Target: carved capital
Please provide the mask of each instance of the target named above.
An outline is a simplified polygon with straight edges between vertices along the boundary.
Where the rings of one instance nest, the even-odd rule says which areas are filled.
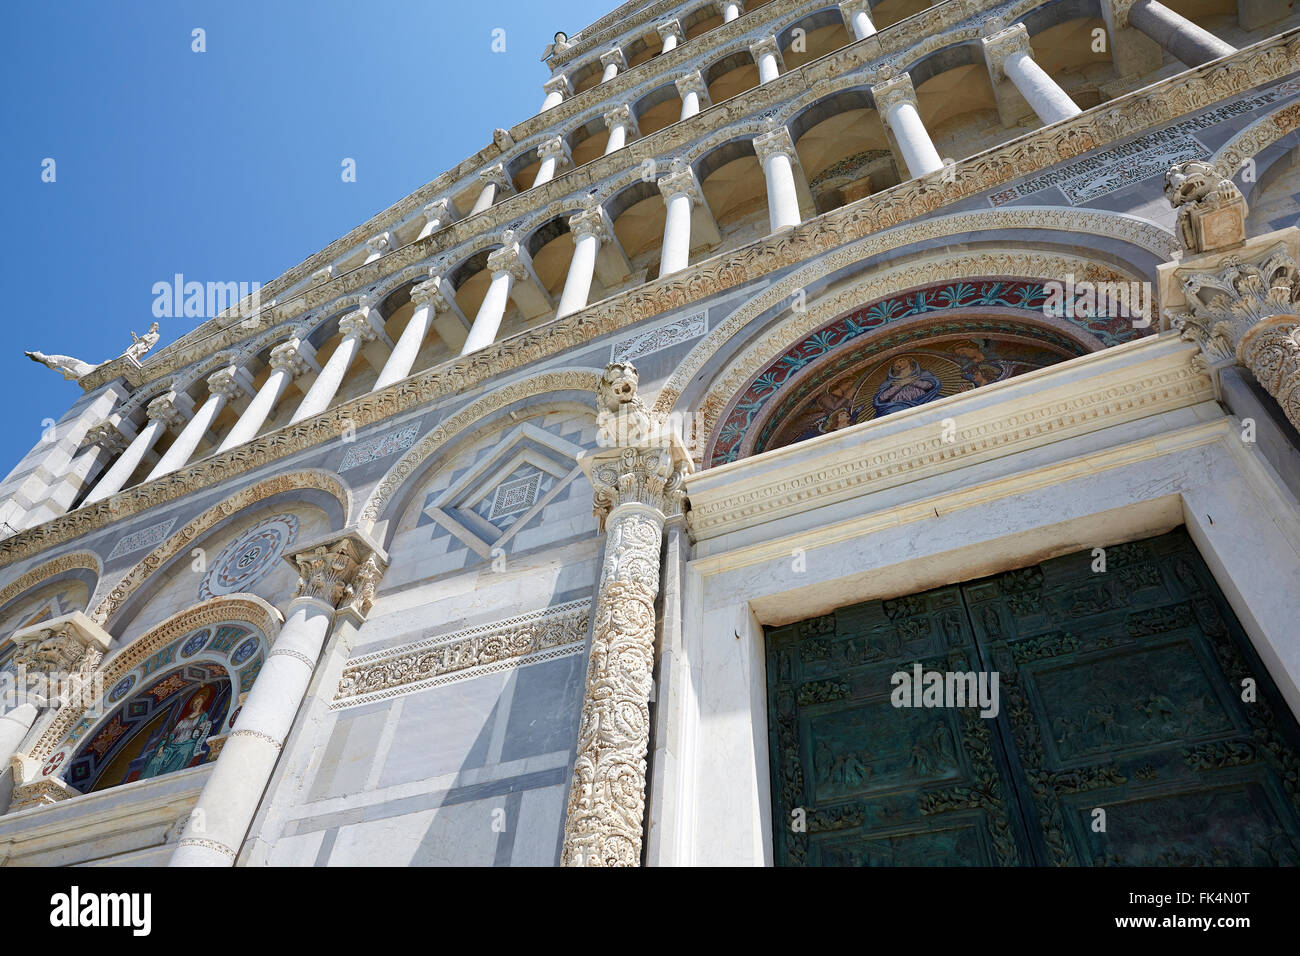
[[[838,5],[843,19],[848,23],[859,13],[866,13],[870,18],[871,9],[869,0],[847,0],[847,2],[842,2]]]
[[[917,106],[917,101],[910,74],[904,72],[871,87],[871,92],[882,121],[888,126],[888,113],[895,106],[906,103]]]
[[[126,449],[130,439],[120,428],[119,423],[112,420],[106,420],[95,425],[88,429],[82,443],[83,448],[95,446],[113,455],[117,454]]]
[[[678,43],[684,42],[684,35],[679,19],[669,19],[657,23],[655,28],[662,41],[666,41],[671,37],[675,37]]]
[[[351,313],[340,320],[339,329],[342,335],[346,337],[354,337],[365,343],[376,340],[383,334],[382,321],[379,317],[377,310],[368,308]]]
[[[700,72],[697,70],[679,77],[675,82],[680,97],[684,98],[687,94],[694,92],[699,96],[702,107],[710,103],[708,89]]]
[[[217,370],[208,377],[207,382],[210,394],[223,396],[227,402],[233,401],[243,394],[252,394],[252,383],[249,374],[244,370],[234,365],[230,365]]]
[[[756,63],[762,56],[767,55],[775,56],[779,63],[781,59],[779,46],[775,36],[768,36],[750,45],[750,51]]]
[[[311,274],[311,279],[314,284],[323,284],[330,281],[334,276],[335,268],[331,265],[318,269]]]
[[[548,94],[559,92],[562,96],[567,97],[572,95],[572,86],[568,77],[562,74],[549,78],[543,85],[544,92]]]
[[[445,197],[436,200],[425,205],[422,210],[423,215],[426,222],[438,222],[445,225],[456,215],[451,198]]]
[[[157,397],[150,402],[146,409],[146,417],[152,421],[160,421],[170,428],[180,428],[192,416],[192,401],[181,393],[171,391]]]
[[[313,371],[319,371],[319,366],[315,359],[315,351],[306,340],[295,336],[273,347],[270,353],[270,365],[275,369],[287,369],[295,378]]]
[[[387,565],[377,549],[357,534],[351,533],[338,537],[330,537],[285,557],[299,570],[299,580],[296,596],[315,598],[337,609],[352,608],[363,618],[374,602],[378,583]]]
[[[666,201],[670,200],[680,195],[690,195],[694,204],[702,204],[704,200],[701,188],[692,169],[682,158],[678,157],[672,161],[670,174],[658,180],[658,186]]]
[[[753,141],[756,154],[760,164],[764,164],[773,155],[785,155],[794,160],[797,156],[794,145],[787,126],[778,126],[756,137]]]
[[[589,204],[580,212],[569,218],[569,226],[575,242],[587,236],[594,236],[602,243],[610,240],[612,236],[612,226],[603,208],[597,202]]]
[[[543,161],[549,158],[554,158],[558,160],[558,166],[562,167],[571,164],[572,159],[570,149],[563,136],[557,136],[543,142],[537,149],[538,158]]]
[[[492,277],[508,273],[519,281],[526,281],[530,276],[528,265],[528,255],[515,240],[513,230],[507,230],[502,234],[503,245],[488,256],[487,267]]]
[[[1123,28],[1129,26],[1129,16],[1131,9],[1137,0],[1108,0],[1111,17],[1111,21],[1115,28]]]
[[[1016,53],[1032,54],[1027,31],[1023,23],[1019,23],[982,39],[985,59],[993,76],[1000,79],[1004,76],[1004,65],[1008,57]]]
[[[612,130],[616,126],[620,125],[624,126],[630,136],[639,135],[639,129],[630,107],[626,105],[620,105],[604,113],[604,121],[607,128]]]
[[[509,177],[505,172],[503,163],[497,163],[479,172],[479,178],[485,185],[490,184],[497,186],[499,190],[506,192],[514,192],[514,186]]]
[[[412,301],[418,306],[429,305],[437,312],[445,311],[450,308],[450,303],[443,289],[443,278],[439,276],[432,276],[428,279],[412,287],[410,296]]]
[[[13,662],[32,673],[52,675],[89,675],[99,665],[111,642],[111,636],[97,623],[82,612],[74,612],[21,629],[14,633],[11,639],[17,647]]]
[[[391,238],[389,232],[384,232],[366,240],[365,244],[369,254],[374,255],[383,255],[390,251],[391,245]]]
[[[611,65],[616,65],[620,71],[627,69],[627,62],[622,50],[616,47],[601,54],[599,58],[602,67],[607,68]]]
[[[741,14],[745,13],[745,9],[742,0],[715,0],[715,6],[719,13],[725,17],[727,6],[736,6]]]

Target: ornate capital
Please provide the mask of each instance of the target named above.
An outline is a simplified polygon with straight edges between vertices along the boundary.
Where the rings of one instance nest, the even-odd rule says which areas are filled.
[[[485,184],[491,184],[506,192],[514,192],[514,185],[506,174],[502,163],[497,163],[481,171],[478,178]]]
[[[83,448],[96,446],[110,454],[117,454],[124,450],[129,443],[129,439],[120,429],[118,423],[111,420],[106,420],[93,426],[87,431],[82,443]]]
[[[1004,65],[1008,57],[1016,53],[1032,54],[1027,31],[1023,23],[1019,23],[982,39],[985,59],[993,76],[997,78],[1004,76]]]
[[[688,94],[694,91],[699,97],[702,105],[709,103],[709,93],[700,71],[696,70],[678,78],[675,82],[680,97],[684,98]]]
[[[192,402],[175,391],[170,391],[153,399],[146,408],[146,417],[152,421],[161,421],[169,428],[180,428],[191,417],[192,409],[185,406],[192,406]]]
[[[390,249],[390,235],[387,231],[366,240],[365,244],[368,251],[371,255],[377,254],[382,255],[386,254]]]
[[[424,205],[422,212],[426,222],[436,221],[443,224],[447,223],[454,215],[452,203],[450,198],[444,197]]]
[[[443,278],[439,276],[431,276],[430,278],[412,287],[410,295],[411,299],[417,306],[429,305],[437,312],[445,311],[451,307],[447,296],[443,290]]]
[[[513,230],[507,230],[502,235],[503,245],[488,256],[487,267],[490,274],[494,279],[497,275],[508,273],[519,281],[526,281],[530,276],[528,265],[528,256],[515,239]]]
[[[758,136],[752,141],[760,164],[764,164],[773,155],[785,155],[793,159],[797,156],[791,136],[786,126],[777,126]]]
[[[870,17],[871,9],[869,0],[847,0],[838,5],[842,16],[846,23],[851,20],[851,18],[859,13],[865,13]]]
[[[571,153],[568,145],[563,136],[557,136],[545,141],[536,149],[539,160],[545,160],[549,158],[556,158],[560,167],[571,164]]]
[[[378,315],[377,310],[367,308],[349,314],[339,321],[339,329],[344,337],[352,336],[359,339],[363,343],[374,341],[383,333],[382,322]]]
[[[323,284],[331,280],[334,276],[334,267],[330,265],[314,271],[311,275],[311,279],[314,284]]]
[[[658,186],[666,201],[681,195],[689,195],[695,204],[703,204],[703,194],[692,168],[679,156],[672,161],[669,174],[658,180]]]
[[[374,602],[378,583],[387,566],[377,549],[354,532],[309,546],[285,557],[300,571],[296,596],[313,598],[338,609],[352,608],[363,618]]]
[[[763,55],[773,55],[780,61],[780,49],[775,36],[768,36],[750,45],[750,51],[756,63]]]
[[[656,31],[662,40],[666,42],[671,37],[675,37],[679,43],[684,42],[684,34],[679,20],[674,18],[662,21],[656,24]]]
[[[715,5],[720,15],[725,16],[726,8],[733,5],[737,7],[742,14],[744,13],[744,5],[742,0],[715,0]]]
[[[558,92],[565,97],[572,95],[572,86],[570,81],[567,76],[561,74],[553,77],[548,80],[543,84],[544,92],[548,94]]]
[[[298,337],[294,336],[272,348],[270,354],[270,365],[275,369],[287,369],[295,378],[313,371],[318,371],[319,367],[315,360],[315,352],[308,342]]]
[[[1166,173],[1164,191],[1169,202],[1178,212],[1177,226],[1182,243],[1190,252],[1203,253],[1222,250],[1239,245],[1245,241],[1245,223],[1247,207],[1241,192],[1231,180],[1224,178],[1208,163],[1194,160],[1175,164]]]
[[[216,371],[208,377],[207,382],[210,394],[223,396],[227,402],[235,400],[242,394],[252,394],[251,379],[247,372],[234,365],[228,365]]]
[[[13,662],[30,672],[57,675],[88,675],[99,665],[111,642],[111,636],[98,624],[82,612],[74,612],[21,629],[14,633],[11,639],[17,647]]]
[[[910,74],[904,72],[871,87],[871,92],[882,121],[888,126],[888,112],[895,106],[905,103],[917,106],[917,101]]]
[[[603,208],[600,204],[593,201],[588,203],[582,211],[569,218],[569,226],[575,242],[587,236],[594,236],[602,243],[610,240],[612,236],[612,226]]]
[[[616,47],[601,54],[599,58],[602,67],[607,68],[611,65],[616,65],[619,70],[627,70],[627,62],[622,50]]]
[[[625,127],[629,135],[639,135],[639,129],[630,107],[626,105],[620,105],[604,113],[604,121],[607,128],[612,130],[616,126],[621,125]]]

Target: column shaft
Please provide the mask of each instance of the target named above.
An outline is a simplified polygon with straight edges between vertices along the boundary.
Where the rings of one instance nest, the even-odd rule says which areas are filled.
[[[943,164],[915,106],[910,102],[905,101],[894,104],[889,110],[889,121],[909,172],[915,178],[941,169]]]
[[[492,206],[495,201],[498,187],[495,183],[489,182],[485,182],[481,191],[470,212],[471,215],[481,212]]]
[[[780,69],[775,52],[762,52],[758,58],[757,64],[760,84],[770,82],[780,77]]]
[[[1188,67],[1194,67],[1214,59],[1232,54],[1237,49],[1156,0],[1137,0],[1130,9],[1128,17],[1129,24],[1157,42],[1166,50]]]
[[[170,862],[171,866],[232,866],[251,824],[262,795],[305,694],[331,624],[333,609],[317,598],[301,597],[292,601],[287,618],[238,717],[238,721],[210,774]]]
[[[607,82],[615,77],[619,71],[619,67],[617,63],[610,63],[605,66],[602,75],[602,82]]]
[[[508,272],[501,272],[492,277],[491,283],[476,315],[460,355],[465,355],[489,346],[494,342],[508,304],[514,281],[514,277]]]
[[[577,239],[574,252],[567,275],[565,284],[557,310],[556,317],[560,318],[585,308],[588,303],[600,242],[599,238],[593,234],[584,234]]]
[[[371,391],[376,391],[403,379],[408,376],[431,325],[436,311],[431,300],[418,303],[411,317],[389,356]]]
[[[857,40],[865,39],[873,35],[877,32],[870,17],[865,9],[861,9],[852,14],[850,20],[851,27]]]
[[[801,221],[795,180],[790,156],[780,152],[773,152],[765,158],[763,166],[766,182],[769,214],[771,230],[775,232],[781,229],[798,225]]]
[[[290,424],[296,423],[326,410],[330,405],[347,371],[361,348],[361,339],[359,334],[349,334],[344,336],[291,418]]]
[[[682,98],[682,107],[680,119],[684,120],[701,112],[700,105],[700,98],[698,92],[691,90],[686,93]]]
[[[558,89],[548,92],[538,113],[544,112],[558,105],[563,101],[564,97],[563,92]]]
[[[538,171],[533,184],[535,186],[539,186],[553,179],[558,168],[559,157],[554,155],[550,155],[541,160]]]
[[[723,5],[723,19],[724,23],[728,23],[738,18],[741,14],[740,5],[736,2],[728,2]]]
[[[219,453],[254,439],[292,380],[292,372],[286,368],[275,368],[271,373],[241,416],[218,448]]]
[[[97,484],[85,500],[84,504],[91,504],[101,500],[121,490],[167,427],[165,422],[155,419],[148,421],[127,448]]]
[[[625,124],[619,123],[610,128],[608,141],[604,153],[607,155],[625,146],[627,137],[627,128]]]
[[[661,253],[660,276],[671,274],[688,266],[691,237],[692,197],[687,193],[678,193],[668,199],[663,244]]]
[[[148,475],[145,480],[150,481],[179,469],[187,463],[225,405],[227,396],[218,393],[210,395],[201,407],[194,415]]]
[[[1066,92],[1025,51],[1016,51],[1004,61],[1002,69],[1042,121],[1046,125],[1077,115],[1082,112]]]
[[[29,703],[22,703],[0,715],[0,773],[8,766],[10,759],[16,752],[33,725],[38,715],[36,707]]]

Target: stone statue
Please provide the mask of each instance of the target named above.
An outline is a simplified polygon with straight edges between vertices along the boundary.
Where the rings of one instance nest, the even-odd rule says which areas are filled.
[[[145,354],[151,350],[160,338],[158,330],[159,326],[158,322],[153,322],[145,336],[138,336],[132,331],[133,344],[125,350],[122,357],[129,357],[139,363]]]
[[[26,351],[25,354],[34,361],[44,365],[62,374],[64,378],[70,381],[75,381],[107,363],[91,364],[70,356],[56,354],[48,355],[39,351]]]
[[[1185,248],[1194,253],[1210,252],[1243,242],[1245,238],[1246,203],[1240,191],[1232,181],[1222,177],[1212,165],[1197,159],[1176,163],[1166,172],[1164,192],[1169,202],[1178,212],[1177,230]]]
[[[597,406],[598,444],[604,447],[643,445],[653,440],[655,430],[646,406],[637,393],[639,379],[637,371],[630,362],[615,362],[607,366],[597,388]]]

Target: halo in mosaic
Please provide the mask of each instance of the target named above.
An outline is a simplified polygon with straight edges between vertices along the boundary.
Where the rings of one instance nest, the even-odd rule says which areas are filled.
[[[243,533],[221,552],[206,576],[199,590],[200,601],[221,595],[248,592],[273,569],[295,537],[299,526],[297,517],[290,514],[280,514],[264,520]]]

